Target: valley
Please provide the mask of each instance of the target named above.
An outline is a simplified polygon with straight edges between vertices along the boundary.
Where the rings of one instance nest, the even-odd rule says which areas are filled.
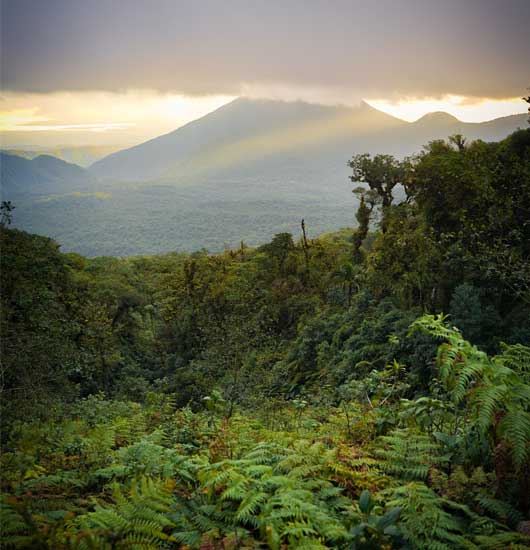
[[[2,163],[3,197],[15,203],[14,226],[57,239],[64,251],[74,251],[88,256],[109,255],[125,256],[205,249],[214,252],[239,246],[241,240],[252,247],[265,242],[277,233],[287,231],[297,235],[300,221],[304,217],[312,236],[353,225],[358,198],[352,195],[347,162],[355,153],[380,152],[401,157],[419,152],[425,143],[460,132],[469,139],[500,140],[525,122],[525,115],[516,115],[482,123],[463,123],[443,112],[427,115],[414,123],[408,123],[376,110],[364,103],[357,108],[333,107],[296,102],[239,99],[169,134],[125,150],[113,153],[84,169],[58,162],[51,173],[17,166],[23,159]]]

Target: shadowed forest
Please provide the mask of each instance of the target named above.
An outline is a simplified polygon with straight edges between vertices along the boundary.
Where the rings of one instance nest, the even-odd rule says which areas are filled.
[[[1,375],[2,439],[0,516],[4,548],[97,550],[126,549],[392,549],[524,549],[530,544],[530,130],[519,130],[500,142],[467,141],[458,135],[428,143],[420,154],[400,160],[388,155],[356,155],[349,161],[352,191],[351,228],[315,237],[303,222],[299,234],[278,233],[270,243],[254,248],[245,245],[213,255],[203,251],[152,256],[86,258],[74,253],[61,253],[55,241],[10,227],[17,203],[3,202],[0,233],[2,254]]]

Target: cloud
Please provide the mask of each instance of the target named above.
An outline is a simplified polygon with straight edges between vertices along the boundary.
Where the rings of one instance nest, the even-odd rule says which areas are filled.
[[[28,122],[17,126],[17,130],[22,131],[62,131],[66,130],[83,131],[88,130],[98,132],[102,131],[119,130],[125,129],[135,125],[135,123],[95,123],[73,124],[40,124],[33,122]]]
[[[316,95],[349,99],[348,104],[361,97],[383,97],[390,100],[405,97],[441,97],[449,94],[468,97],[508,98],[521,95],[530,84],[530,2],[526,0],[371,0],[293,0],[282,2],[235,0],[156,0],[2,0],[2,81],[4,90],[38,92],[65,90],[105,90],[148,89],[190,95],[214,94],[239,95],[246,90],[249,95]]]
[[[405,100],[392,102],[385,99],[372,99],[368,101],[371,106],[404,120],[412,122],[429,113],[440,111],[446,112],[465,122],[480,122],[519,113],[526,113],[527,105],[519,98],[497,99],[455,96],[449,95],[441,98],[409,98]]]
[[[107,143],[133,144],[169,132],[182,125],[206,114],[235,98],[228,96],[214,96],[186,97],[176,94],[162,93],[151,90],[129,90],[124,92],[89,91],[36,93],[14,92],[4,92],[0,97],[0,136],[3,146],[33,143],[39,134],[39,142],[43,144],[85,144],[94,142],[95,133],[99,134],[96,141],[100,143],[105,133]]]

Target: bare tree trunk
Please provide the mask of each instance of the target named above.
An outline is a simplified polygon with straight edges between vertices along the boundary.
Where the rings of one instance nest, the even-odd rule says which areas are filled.
[[[306,228],[304,219],[302,219],[301,222],[301,226],[303,238],[303,247],[305,259],[306,267],[306,271],[309,272],[309,259],[308,250],[309,246],[307,241]]]

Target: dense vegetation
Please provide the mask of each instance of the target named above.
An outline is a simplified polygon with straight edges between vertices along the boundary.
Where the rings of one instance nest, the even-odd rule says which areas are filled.
[[[215,255],[202,252],[145,257],[87,259],[72,253],[63,255],[53,240],[8,228],[9,214],[5,209],[1,234],[2,260],[2,492],[0,507],[3,545],[7,548],[90,549],[155,548],[219,549],[223,548],[378,549],[529,548],[530,536],[530,130],[520,130],[500,143],[466,142],[460,137],[430,143],[419,156],[400,161],[388,156],[356,155],[350,163],[358,197],[357,228],[308,240],[283,233],[259,248],[245,247]],[[404,201],[395,201],[397,187],[403,189]]]

